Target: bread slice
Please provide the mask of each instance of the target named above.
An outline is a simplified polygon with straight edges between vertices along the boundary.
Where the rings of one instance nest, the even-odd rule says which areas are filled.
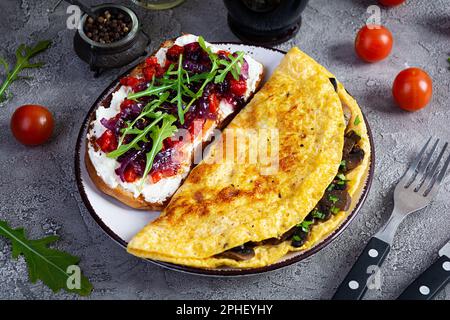
[[[98,158],[95,162],[91,159],[97,157],[98,147],[95,143],[95,139],[92,138],[94,128],[101,119],[97,119],[96,112],[94,112],[91,117],[88,128],[88,134],[86,144],[85,162],[88,174],[96,187],[102,192],[116,199],[126,205],[136,209],[149,210],[162,210],[167,204],[172,196],[186,177],[193,165],[193,157],[190,159],[185,159],[188,164],[188,169],[176,174],[175,177],[163,178],[158,183],[163,187],[159,188],[155,185],[155,196],[151,198],[158,198],[157,193],[164,189],[164,185],[169,185],[171,189],[163,193],[168,196],[163,196],[156,200],[146,199],[143,194],[137,194],[127,189],[121,184],[112,184],[107,182],[105,176],[99,173],[99,171],[104,171],[103,164]],[[232,113],[228,115],[218,123],[212,119],[207,119],[203,128],[219,129],[223,129],[240,110],[237,107]],[[111,105],[115,94],[120,90],[121,86],[119,83],[110,95],[106,96],[98,105],[107,108]],[[131,71],[129,76],[140,77],[146,62],[142,62]],[[247,99],[247,103],[259,87],[264,76],[264,70],[261,64],[261,70],[256,81],[255,89]],[[166,41],[154,52],[153,57],[162,49],[164,50],[173,46],[178,38]],[[208,139],[207,135],[209,131],[204,129],[201,146],[205,147]],[[105,163],[113,159],[104,159]],[[139,179],[134,183],[139,184],[141,180]],[[179,38],[191,35],[185,35]]]

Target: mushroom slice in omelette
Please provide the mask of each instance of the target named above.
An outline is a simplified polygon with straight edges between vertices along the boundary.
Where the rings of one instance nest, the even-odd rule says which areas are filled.
[[[217,143],[213,144],[204,159],[191,173],[158,219],[149,224],[132,239],[128,246],[128,251],[136,256],[201,268],[213,268],[223,266],[242,268],[262,267],[276,262],[290,251],[309,249],[335,230],[346,217],[346,213],[352,206],[351,198],[359,188],[369,162],[370,147],[366,129],[359,107],[338,81],[323,67],[296,47],[288,52],[267,83],[229,125]],[[240,130],[247,132],[277,132],[276,137],[260,134],[250,142],[238,146],[249,154],[252,146],[267,143],[268,147],[267,154],[277,154],[276,170],[267,170],[272,162],[242,160],[236,155],[221,161],[213,161],[220,155],[226,154],[227,142],[234,138],[232,133]]]

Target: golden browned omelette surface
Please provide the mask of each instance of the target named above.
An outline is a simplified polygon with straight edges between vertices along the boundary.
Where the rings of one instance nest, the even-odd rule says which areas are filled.
[[[213,145],[205,159],[193,170],[159,218],[148,225],[135,236],[129,244],[128,251],[137,256],[194,266],[209,267],[224,265],[252,267],[267,264],[287,252],[278,248],[258,248],[256,256],[249,261],[212,258],[217,254],[250,241],[258,241],[279,236],[304,219],[317,203],[336,174],[342,157],[345,125],[341,102],[327,76],[316,62],[297,48],[293,48],[286,55],[270,79],[247,106],[230,124],[224,134],[224,139]],[[239,131],[257,133],[251,143],[239,143],[239,147],[230,148],[243,151],[243,160],[236,155],[218,163],[213,163],[221,154],[225,154],[232,138]],[[267,142],[269,147],[266,154],[279,156],[270,158],[271,162],[250,160],[255,145],[262,146]]]

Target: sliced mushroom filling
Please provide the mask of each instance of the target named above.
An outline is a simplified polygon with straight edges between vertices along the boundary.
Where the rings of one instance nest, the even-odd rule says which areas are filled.
[[[345,134],[344,139],[343,156],[338,173],[335,178],[326,190],[322,198],[317,205],[307,216],[304,220],[286,232],[278,238],[271,238],[258,242],[249,242],[237,247],[228,250],[215,256],[217,258],[227,258],[239,261],[248,260],[255,256],[254,246],[262,245],[277,245],[285,241],[290,241],[293,247],[301,247],[307,241],[312,226],[326,221],[339,212],[348,210],[351,204],[351,197],[347,190],[348,184],[345,174],[359,166],[363,161],[365,154],[364,150],[357,146],[361,138],[354,130],[350,130]],[[344,105],[344,114],[347,126],[352,116],[349,108]],[[330,81],[337,93],[338,88],[336,79],[330,77]]]
[[[323,196],[316,206],[307,216],[305,220],[290,229],[278,238],[271,238],[258,242],[249,242],[237,247],[228,250],[215,256],[217,258],[224,258],[233,259],[239,261],[249,260],[255,256],[254,246],[262,245],[277,245],[285,241],[291,241],[292,247],[301,247],[307,241],[312,226],[326,221],[339,212],[348,210],[351,204],[351,197],[347,190],[348,188],[348,181],[346,178],[346,174],[361,164],[365,155],[364,150],[357,145],[361,138],[354,130],[347,132],[344,138],[343,158],[340,165],[338,173],[335,178],[326,190]]]

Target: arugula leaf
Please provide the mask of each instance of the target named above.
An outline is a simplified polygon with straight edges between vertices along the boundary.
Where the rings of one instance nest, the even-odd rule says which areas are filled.
[[[158,95],[166,91],[175,87],[176,83],[171,83],[173,84],[159,86],[155,85],[150,85],[146,90],[128,95],[127,99],[133,100],[137,100],[139,98],[146,96]]]
[[[160,112],[155,113],[155,115],[157,115],[156,119],[144,129],[143,130],[135,129],[136,131],[134,132],[139,132],[132,142],[125,144],[122,145],[115,150],[107,154],[107,157],[112,158],[116,158],[122,155],[131,149],[137,147],[138,142],[142,140],[146,139],[146,135],[150,132],[153,127],[167,115]]]
[[[212,52],[211,48],[207,46],[205,41],[203,37],[201,36],[198,37],[198,42],[200,46],[209,56],[212,61],[217,59],[217,55],[216,54]]]
[[[219,70],[219,75],[218,75],[214,78],[215,83],[220,83],[224,81],[226,76],[228,72],[232,72],[232,74],[235,80],[239,80],[240,71],[240,67],[239,67],[243,62],[243,58],[245,54],[244,52],[235,52],[237,53],[237,57],[231,56],[230,58],[231,62],[229,62],[225,60],[220,60],[220,64],[226,66],[225,69]]]
[[[172,124],[177,120],[174,116],[170,115],[166,115],[163,120],[161,127],[155,126],[151,131],[150,136],[152,140],[153,145],[151,151],[146,154],[146,165],[143,176],[142,183],[146,180],[145,179],[151,170],[153,163],[155,157],[158,152],[160,152],[163,146],[163,141],[167,138],[171,137],[177,130],[177,127]]]
[[[181,124],[184,124],[184,115],[185,111],[183,109],[183,100],[182,95],[183,97],[182,89],[183,75],[182,71],[184,70],[182,64],[182,60],[183,56],[184,55],[180,54],[179,59],[177,73],[177,77],[176,88],[177,92],[176,99],[178,112],[178,116]]]
[[[34,47],[29,47],[24,44],[21,44],[16,51],[15,55],[16,57],[16,62],[15,66],[12,70],[9,65],[4,58],[0,58],[0,63],[5,68],[6,74],[6,78],[0,87],[0,102],[4,102],[7,98],[6,91],[13,81],[20,79],[20,74],[24,69],[39,68],[45,64],[42,62],[32,63],[31,64],[29,60],[38,54],[46,50],[51,45],[51,41],[47,40],[38,42]]]
[[[155,118],[159,117],[161,113],[159,112],[153,112],[156,108],[160,107],[163,102],[166,101],[169,96],[169,92],[165,92],[167,93],[162,94],[158,100],[154,100],[149,103],[144,107],[143,111],[134,121],[127,123],[127,127],[121,130],[121,136],[119,140],[118,147],[119,148],[122,146],[125,136],[129,134],[139,134],[143,131],[141,129],[133,128],[138,121],[144,117]]]
[[[65,252],[49,248],[48,245],[58,240],[59,236],[50,236],[36,240],[31,240],[26,237],[24,228],[12,229],[6,221],[0,220],[0,234],[10,240],[12,245],[12,256],[15,260],[21,255],[23,255],[27,264],[29,272],[29,279],[33,284],[38,280],[43,280],[41,281],[56,293],[61,289],[84,296],[90,295],[93,287],[87,278],[81,275],[79,289],[69,289],[68,284],[70,281],[71,273],[68,272],[68,268],[78,264],[79,258],[71,255]]]

